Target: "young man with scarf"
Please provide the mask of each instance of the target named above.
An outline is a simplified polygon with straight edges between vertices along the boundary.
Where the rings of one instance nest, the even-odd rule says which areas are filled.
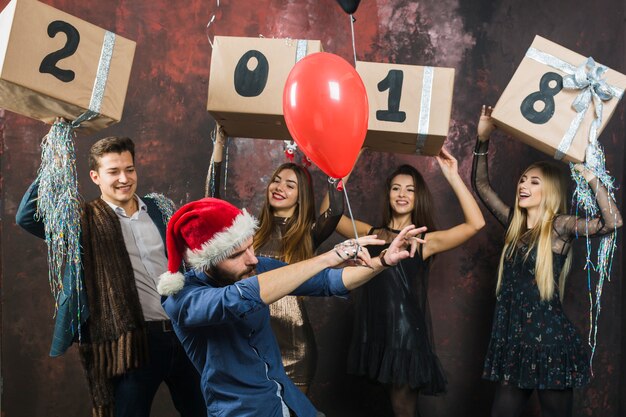
[[[107,137],[95,143],[89,153],[90,177],[102,192],[100,197],[83,205],[81,222],[82,276],[75,277],[69,268],[65,269],[64,290],[59,301],[50,356],[60,356],[78,339],[80,357],[88,379],[94,417],[149,417],[152,401],[161,382],[167,382],[173,402],[182,417],[206,416],[206,410],[200,389],[199,375],[186,356],[161,305],[161,298],[156,289],[156,282],[160,274],[167,270],[167,255],[164,244],[166,224],[174,209],[171,201],[160,195],[153,194],[140,199],[136,194],[137,178],[134,162],[134,143],[127,137]],[[16,222],[35,236],[45,238],[44,224],[36,217],[39,182],[35,181],[27,191],[17,211]]]
[[[379,257],[371,260],[364,245],[386,243],[375,236],[366,236],[337,245],[334,249],[311,259],[289,265],[273,259],[255,257],[252,243],[257,225],[256,218],[224,201],[212,197],[186,204],[172,216],[167,229],[168,271],[162,275],[157,288],[161,294],[169,296],[162,304],[172,320],[173,326],[187,353],[202,376],[202,388],[209,414],[225,417],[323,417],[285,374],[278,345],[271,329],[268,305],[289,294],[318,296],[343,295],[366,282],[384,269],[414,254],[421,239],[415,237],[426,230],[408,225]],[[184,276],[178,271],[183,258],[191,269]],[[360,266],[333,269],[346,263]]]

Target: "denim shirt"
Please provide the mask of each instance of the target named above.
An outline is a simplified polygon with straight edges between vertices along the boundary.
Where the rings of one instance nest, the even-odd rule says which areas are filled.
[[[188,271],[185,276],[185,285],[180,292],[164,299],[163,304],[165,310],[172,320],[174,329],[184,348],[201,375],[202,388],[209,416],[266,417],[283,417],[284,404],[299,417],[315,417],[318,413],[307,398],[287,377],[282,364],[280,351],[269,322],[270,316],[268,306],[261,300],[258,279],[254,276],[223,287],[216,287],[202,271]],[[291,295],[308,295],[319,296],[344,295],[348,293],[341,278],[342,269],[326,269],[311,278],[295,290]],[[286,265],[276,260],[260,257],[256,269],[260,273]]]

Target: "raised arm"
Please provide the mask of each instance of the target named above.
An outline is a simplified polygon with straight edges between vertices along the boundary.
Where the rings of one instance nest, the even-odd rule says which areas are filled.
[[[337,223],[335,231],[344,237],[349,238],[354,238],[354,228],[352,222],[348,216],[342,215]],[[359,236],[367,235],[373,227],[369,224],[361,221],[355,220],[356,229]],[[322,214],[329,208],[330,204],[329,193],[326,193],[322,201],[320,208],[320,214]],[[345,186],[352,172],[351,172],[343,178],[342,181]],[[364,147],[359,152],[355,166],[365,149]]]
[[[480,209],[476,201],[458,173],[458,165],[456,160],[446,149],[442,149],[436,159],[444,176],[452,188],[461,206],[464,217],[464,222],[446,230],[441,230],[427,233],[425,237],[426,242],[423,246],[422,253],[423,258],[426,259],[433,255],[453,248],[463,243],[474,235],[484,226],[485,222]]]
[[[205,191],[205,197],[209,197],[220,198],[220,190],[222,186],[222,165],[224,149],[227,136],[222,127],[218,124],[216,124],[216,138],[214,144]]]
[[[16,224],[35,236],[45,240],[45,228],[43,222],[37,219],[35,215],[37,210],[37,204],[39,184],[37,180],[31,184],[23,197],[16,213]]]
[[[585,168],[583,164],[576,164],[575,169],[582,174],[595,194],[597,203],[600,210],[599,216],[587,222],[586,219],[571,215],[558,216],[555,220],[554,225],[555,229],[561,237],[570,236],[600,236],[609,233],[622,226],[623,222],[621,214],[615,201],[610,198],[606,188],[595,176],[591,171]]]
[[[314,249],[316,249],[333,233],[342,217],[344,209],[344,203],[342,191],[337,190],[337,187],[328,181],[328,192],[326,196],[329,196],[330,204],[328,208],[320,214],[313,226],[312,230],[312,234]]]
[[[495,191],[491,187],[488,176],[488,161],[487,157],[489,144],[489,137],[495,128],[495,126],[491,117],[492,108],[483,105],[478,126],[477,142],[475,147],[472,171],[472,185],[475,192],[479,197],[482,202],[503,226],[507,226],[510,211],[510,207],[503,202]]]

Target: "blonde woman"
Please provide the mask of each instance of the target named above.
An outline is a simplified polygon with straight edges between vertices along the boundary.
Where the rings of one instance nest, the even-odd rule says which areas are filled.
[[[573,389],[584,386],[589,380],[588,356],[577,330],[565,315],[561,306],[566,278],[571,264],[571,242],[575,236],[608,234],[623,224],[615,203],[609,206],[606,189],[580,164],[575,166],[596,193],[601,216],[586,224],[585,220],[566,214],[567,185],[559,165],[548,162],[535,163],[525,170],[518,182],[514,206],[508,207],[490,186],[488,179],[487,160],[489,137],[495,127],[491,117],[492,108],[483,106],[478,126],[478,141],[476,145],[472,175],[474,189],[486,206],[502,225],[506,227],[505,242],[498,269],[497,298],[491,338],[484,365],[483,378],[498,382],[491,417],[512,417],[520,415],[533,390],[537,390],[543,417],[571,417]]]
[[[418,415],[418,394],[434,395],[446,391],[446,378],[434,348],[427,294],[430,267],[434,255],[457,247],[475,235],[484,225],[484,219],[476,201],[458,173],[457,160],[443,148],[436,159],[443,175],[458,198],[465,220],[450,229],[435,230],[433,198],[421,174],[411,165],[402,165],[389,175],[378,198],[383,201],[380,227],[375,227],[362,221],[356,221],[358,236],[372,234],[390,243],[406,225],[413,224],[429,228],[422,238],[427,242],[418,246],[418,253],[413,257],[383,271],[380,278],[371,281],[354,294],[355,314],[353,332],[347,368],[349,373],[364,376],[388,386],[393,412],[396,417],[413,417]],[[337,227],[337,232],[346,237],[354,237],[354,232],[350,219],[343,216]],[[372,256],[378,255],[386,246],[370,248]],[[322,210],[328,205],[323,201]]]
[[[289,263],[299,262],[313,257],[316,250],[333,232],[343,213],[343,195],[329,184],[331,200],[330,206],[316,219],[313,188],[310,175],[304,166],[292,163],[284,163],[274,171],[265,190],[265,202],[259,215],[259,228],[254,237],[253,245],[257,256],[274,258]],[[270,305],[271,326],[278,341],[286,374],[303,393],[307,394],[316,369],[317,351],[313,330],[302,297],[287,296]],[[213,153],[214,166],[208,189],[213,190],[213,197],[218,197],[221,186],[221,165],[225,134],[219,128]]]

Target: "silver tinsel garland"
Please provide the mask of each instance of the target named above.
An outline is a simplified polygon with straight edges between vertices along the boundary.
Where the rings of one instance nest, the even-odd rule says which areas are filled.
[[[78,185],[76,171],[76,159],[73,141],[74,135],[72,125],[63,121],[59,121],[54,123],[51,129],[42,142],[41,165],[38,172],[39,191],[35,219],[43,222],[45,230],[45,240],[48,248],[49,280],[50,286],[55,302],[55,315],[58,308],[59,298],[64,290],[64,283],[63,278],[64,272],[73,279],[70,285],[75,286],[75,293],[80,295],[82,291],[82,280],[77,278],[81,276],[80,225],[82,214],[81,198],[78,191]],[[80,300],[76,300],[78,306],[81,305]],[[79,307],[78,317],[81,312]]]

